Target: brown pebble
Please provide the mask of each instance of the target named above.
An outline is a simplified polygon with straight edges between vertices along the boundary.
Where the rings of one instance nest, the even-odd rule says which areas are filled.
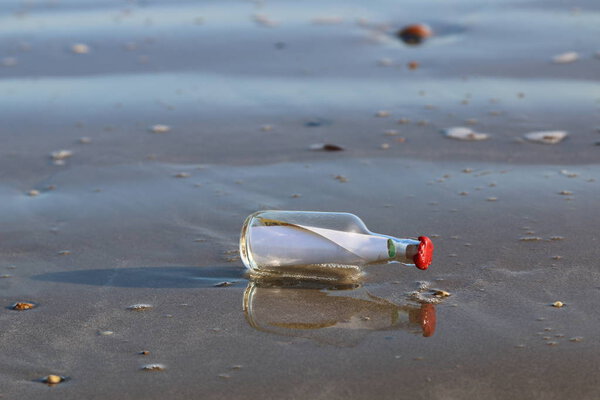
[[[422,24],[413,24],[415,25],[410,25],[403,28],[397,32],[397,36],[405,43],[409,45],[418,45],[425,41],[425,40],[433,35],[433,31],[428,25]]]
[[[558,193],[561,195],[573,195],[573,192],[567,190],[563,190]]]
[[[349,181],[348,178],[342,175],[337,175],[333,178],[335,179],[342,183],[345,183]]]
[[[35,308],[35,304],[27,302],[17,302],[11,306],[12,309],[18,311],[31,310],[29,309]]]
[[[62,250],[57,253],[57,254],[62,256],[66,255],[70,255],[71,253],[71,251],[69,250]]]
[[[420,64],[416,61],[410,61],[407,65],[410,71],[411,70],[415,70],[419,68]]]
[[[145,356],[150,354],[150,351],[146,350],[142,350],[144,351],[141,351],[137,354],[142,355],[144,355]]]

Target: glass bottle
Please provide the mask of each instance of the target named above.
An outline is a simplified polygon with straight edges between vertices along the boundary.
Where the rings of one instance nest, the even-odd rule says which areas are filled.
[[[315,272],[360,270],[361,266],[379,263],[397,262],[410,265],[414,265],[420,269],[427,269],[432,259],[433,245],[429,238],[422,236],[417,240],[397,238],[369,231],[361,219],[351,213],[292,211],[260,211],[250,215],[243,224],[240,240],[240,254],[244,265],[254,273],[268,273],[282,275],[304,274]]]

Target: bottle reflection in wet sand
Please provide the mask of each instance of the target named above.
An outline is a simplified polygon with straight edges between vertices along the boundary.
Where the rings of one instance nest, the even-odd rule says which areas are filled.
[[[436,313],[434,304],[413,305],[413,304],[398,305],[370,294],[366,289],[324,291],[320,289],[265,286],[251,281],[244,294],[244,310],[247,321],[255,329],[280,335],[307,338],[320,342],[341,346],[354,346],[372,331],[401,330],[427,337],[434,335],[436,321]]]

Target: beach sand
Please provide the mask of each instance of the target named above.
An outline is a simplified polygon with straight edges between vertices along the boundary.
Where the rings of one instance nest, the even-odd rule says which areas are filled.
[[[481,399],[599,399],[600,329],[599,211],[600,179],[600,99],[598,43],[600,8],[592,2],[427,1],[391,2],[171,2],[61,1],[44,3],[8,1],[0,21],[0,348],[0,399],[190,399]],[[359,287],[279,287],[249,280],[238,254],[239,231],[246,215],[265,209],[340,211],[358,214],[372,231],[402,237],[430,236],[435,244],[434,262],[426,272],[398,264],[369,266]],[[397,29],[414,22],[427,22],[436,34],[421,46],[407,47],[393,35]],[[462,125],[491,136],[482,142],[446,139],[441,130]],[[550,146],[527,141],[526,132],[568,130],[566,140]],[[552,63],[554,55],[576,51],[580,59],[570,64]],[[316,142],[344,146],[339,152],[309,151]],[[40,380],[53,373],[67,380],[51,387]],[[10,309],[15,302],[30,302],[36,307],[22,312]],[[449,291],[450,297],[436,298],[433,290]],[[420,64],[414,71],[406,67],[411,60]]]

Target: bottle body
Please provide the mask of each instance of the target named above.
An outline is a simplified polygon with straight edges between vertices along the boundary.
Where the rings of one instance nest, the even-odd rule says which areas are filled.
[[[282,273],[301,273],[311,269],[347,271],[360,270],[361,266],[374,263],[399,262],[407,264],[414,264],[414,258],[419,252],[421,241],[396,238],[371,232],[357,216],[348,213],[293,211],[260,211],[249,216],[243,224],[240,242],[240,254],[245,266],[253,272]]]

